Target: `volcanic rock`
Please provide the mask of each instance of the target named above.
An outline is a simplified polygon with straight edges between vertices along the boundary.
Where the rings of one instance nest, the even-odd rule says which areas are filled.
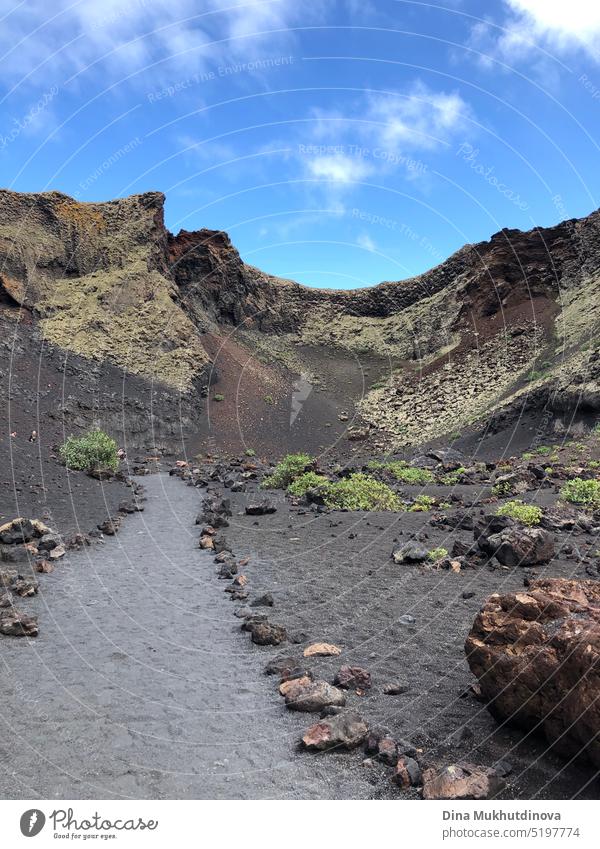
[[[321,751],[334,748],[353,749],[360,745],[365,739],[368,733],[368,726],[361,717],[354,713],[342,712],[312,725],[305,733],[302,738],[302,742],[305,748],[314,751]]]
[[[343,665],[335,676],[334,683],[343,689],[356,689],[365,690],[371,688],[371,676],[369,671],[359,666],[355,666]]]
[[[599,768],[600,761],[600,583],[592,580],[570,580],[555,578],[532,581],[527,591],[490,596],[477,616],[465,645],[469,666],[478,679],[481,690],[493,715],[527,729],[539,728],[559,753],[571,757],[583,752]]]
[[[319,642],[312,644],[305,649],[303,653],[304,657],[323,656],[337,656],[341,654],[341,649],[336,645]]]
[[[250,629],[252,642],[259,645],[278,645],[286,641],[287,637],[286,629],[283,626],[266,622],[254,623]]]
[[[268,499],[263,499],[263,500],[246,505],[245,510],[246,514],[255,516],[271,514],[277,511],[277,507]]]
[[[546,530],[539,528],[523,528],[513,527],[488,537],[486,541],[486,547],[489,552],[493,552],[500,563],[509,567],[526,566],[550,561],[554,555],[555,551],[554,537]]]
[[[395,563],[400,564],[417,562],[421,562],[427,559],[428,555],[428,548],[417,542],[410,542],[393,551],[391,556]]]
[[[312,681],[305,675],[303,678],[291,680],[285,694],[286,707],[292,710],[304,712],[318,712],[331,705],[336,706],[344,706],[346,701],[345,697],[342,691],[324,681]]]
[[[404,790],[411,786],[418,786],[422,784],[422,776],[420,767],[415,759],[407,756],[403,756],[398,759],[394,771],[394,782]]]
[[[502,780],[498,773],[492,768],[479,766],[464,762],[460,762],[449,766],[439,772],[433,769],[426,769],[423,774],[423,799],[486,799],[494,796],[503,786]]]
[[[36,637],[38,634],[37,616],[30,616],[14,608],[7,612],[0,614],[0,633],[9,636],[25,636]]]

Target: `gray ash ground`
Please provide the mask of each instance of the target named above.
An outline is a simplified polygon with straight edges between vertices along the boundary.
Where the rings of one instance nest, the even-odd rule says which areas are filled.
[[[39,576],[42,589],[34,599],[18,599],[18,608],[40,616],[40,634],[36,639],[0,637],[0,688],[0,798],[367,798],[377,791],[372,778],[356,759],[330,754],[299,760],[294,749],[308,718],[287,713],[262,667],[274,650],[257,651],[240,632],[230,601],[216,577],[212,558],[197,548],[198,528],[193,524],[200,505],[200,492],[164,475],[144,477],[147,496],[145,512],[126,517],[118,535],[60,560],[52,574]]]
[[[481,606],[491,593],[522,589],[525,577],[589,578],[582,563],[559,555],[548,567],[510,570],[498,564],[460,571],[426,571],[418,565],[397,565],[389,558],[392,550],[415,533],[426,532],[426,547],[451,547],[455,538],[472,543],[473,531],[438,529],[429,525],[430,513],[303,512],[280,493],[268,493],[277,505],[277,513],[261,517],[243,515],[246,502],[257,499],[250,493],[230,493],[234,514],[225,536],[237,557],[251,557],[243,571],[248,575],[250,600],[267,591],[274,596],[274,607],[266,611],[271,622],[284,625],[298,644],[256,650],[266,659],[278,654],[296,656],[300,665],[306,665],[320,678],[331,681],[342,663],[366,667],[372,674],[373,688],[362,696],[349,694],[348,705],[362,715],[371,728],[386,731],[393,737],[412,740],[421,750],[421,765],[441,767],[462,760],[489,766],[502,762],[512,768],[501,797],[517,799],[598,798],[600,790],[595,771],[584,763],[570,763],[552,754],[543,738],[495,722],[484,705],[469,690],[475,681],[467,666],[463,643]],[[417,791],[400,792],[377,766],[372,768],[376,797],[416,797]],[[302,648],[315,641],[334,643],[342,648],[340,657],[302,659]],[[383,686],[390,682],[400,682],[406,689],[400,696],[384,695]],[[562,543],[589,546],[594,540],[562,534]],[[457,486],[454,492],[473,500],[480,488]],[[298,754],[299,771],[312,762],[314,754]],[[551,491],[539,491],[535,503],[550,502],[555,496]],[[364,756],[356,752],[344,756],[358,769]],[[276,681],[266,681],[266,688],[276,692]]]

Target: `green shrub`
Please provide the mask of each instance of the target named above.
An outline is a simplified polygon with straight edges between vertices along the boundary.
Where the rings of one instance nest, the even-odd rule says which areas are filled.
[[[295,479],[287,488],[288,493],[295,496],[304,496],[308,490],[316,490],[324,495],[329,489],[331,485],[330,481],[324,476],[312,471],[304,473]]]
[[[224,401],[224,395],[219,393],[218,393],[213,396],[214,401],[219,402],[220,402]]]
[[[600,481],[592,479],[586,480],[580,478],[576,478],[567,482],[562,488],[560,493],[561,497],[570,502],[594,508],[600,507]]]
[[[454,486],[459,483],[461,476],[466,472],[466,468],[462,466],[451,472],[441,476],[439,479],[440,483],[447,486]]]
[[[513,484],[509,481],[502,481],[492,486],[492,492],[495,496],[500,497],[505,497],[509,496],[513,494]]]
[[[308,454],[301,453],[286,455],[277,465],[273,473],[269,476],[265,477],[261,485],[264,488],[270,488],[275,489],[282,488],[286,488],[297,478],[304,473],[307,469],[314,461]]]
[[[437,548],[433,549],[428,552],[428,560],[435,561],[440,560],[448,555],[448,550],[442,547]]]
[[[118,467],[117,442],[100,429],[95,429],[80,437],[70,436],[60,448],[59,453],[61,459],[69,469],[89,471],[96,470],[110,470],[115,471]]]
[[[399,511],[403,509],[403,505],[398,497],[389,486],[367,475],[360,473],[356,473],[330,485],[325,495],[325,501],[326,505],[335,509],[360,510]]]
[[[265,403],[272,405],[274,404],[274,400],[272,396],[270,395],[265,395],[264,398]]]
[[[497,511],[497,515],[504,516],[508,516],[515,519],[528,526],[538,525],[542,517],[542,510],[538,506],[526,504],[520,500],[516,499],[503,504]]]
[[[435,498],[423,494],[416,497],[413,503],[409,509],[412,512],[423,512],[432,509],[435,504]]]
[[[397,480],[407,484],[418,485],[423,485],[430,483],[434,480],[434,476],[429,470],[417,468],[410,465],[404,461],[399,460],[386,462],[372,461],[367,466],[372,470],[379,470],[388,473]]]
[[[248,448],[247,448],[244,453],[246,457],[254,457],[256,456],[256,452],[254,449]]]

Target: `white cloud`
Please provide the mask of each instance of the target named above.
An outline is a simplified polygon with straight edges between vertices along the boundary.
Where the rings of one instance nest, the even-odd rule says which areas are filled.
[[[371,96],[366,115],[368,120],[382,125],[379,129],[367,131],[372,135],[378,135],[380,143],[387,147],[395,149],[399,146],[417,147],[430,149],[449,143],[450,137],[463,128],[471,116],[471,110],[458,92],[434,91],[418,80],[406,93],[400,92],[394,95],[381,95]]]
[[[311,177],[343,184],[349,184],[361,180],[371,172],[370,166],[358,157],[341,154],[333,154],[335,155],[316,156],[307,160],[306,165],[307,172]]]
[[[0,31],[0,54],[3,58],[0,75],[13,81],[28,75],[30,83],[46,88],[50,77],[61,82],[72,74],[83,71],[93,63],[107,81],[155,63],[157,77],[165,70],[164,59],[189,73],[205,66],[208,61],[247,56],[261,40],[257,38],[240,38],[263,30],[283,29],[282,39],[286,38],[286,31],[299,11],[292,0],[236,0],[211,0],[130,0],[126,4],[119,0],[55,0],[51,5],[45,0],[30,0],[20,4],[0,0],[0,14],[5,14]],[[146,86],[149,72],[145,72],[143,82]],[[210,45],[214,41],[222,41],[220,45]]]
[[[493,58],[498,58],[511,64],[530,58],[532,53],[537,53],[540,60],[539,47],[550,53],[561,54],[583,49],[596,60],[600,62],[600,4],[594,0],[503,0],[507,15],[501,23],[502,29],[478,22],[472,29],[470,44],[485,53],[481,59],[482,65],[494,66]]]
[[[376,245],[370,236],[366,233],[362,233],[357,236],[356,243],[359,247],[371,252],[376,250]]]

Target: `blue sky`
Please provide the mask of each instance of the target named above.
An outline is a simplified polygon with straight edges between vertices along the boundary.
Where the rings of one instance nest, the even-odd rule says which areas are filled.
[[[59,190],[90,202],[151,190],[166,192],[166,224],[174,231],[204,227],[227,230],[245,260],[269,272],[318,286],[349,288],[410,276],[436,265],[465,243],[482,241],[503,227],[527,229],[585,215],[600,205],[600,4],[586,0],[517,0],[418,2],[399,0],[318,0],[310,5],[291,0],[237,3],[233,0],[53,0],[0,0],[1,101],[0,106],[0,158],[3,186],[22,191]]]

